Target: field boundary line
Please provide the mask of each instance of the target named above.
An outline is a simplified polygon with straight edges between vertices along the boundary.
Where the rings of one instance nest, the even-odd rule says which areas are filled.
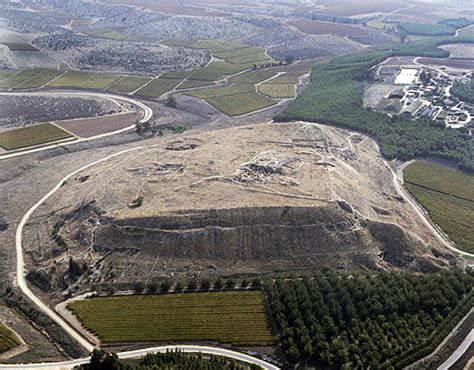
[[[140,123],[144,123],[150,120],[153,115],[153,110],[147,105],[139,101],[129,97],[97,92],[66,92],[62,91],[58,92],[50,91],[52,92],[0,92],[0,95],[42,95],[46,94],[57,95],[80,95],[100,97],[113,100],[117,104],[118,104],[114,99],[126,101],[137,106],[143,110],[143,115],[139,122]],[[136,123],[125,128],[105,133],[86,138],[81,138],[63,143],[57,142],[36,148],[26,147],[22,151],[12,152],[8,152],[0,155],[0,160],[6,159],[22,155],[43,151],[60,147],[79,143],[110,136],[132,130],[136,127]]]

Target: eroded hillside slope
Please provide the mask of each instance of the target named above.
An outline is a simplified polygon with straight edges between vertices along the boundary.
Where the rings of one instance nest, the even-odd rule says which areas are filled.
[[[375,141],[361,135],[321,125],[298,122],[294,123],[252,125],[166,139],[154,146],[122,156],[95,166],[68,182],[43,206],[26,231],[28,256],[54,277],[66,269],[69,256],[90,266],[86,283],[145,281],[156,276],[169,276],[301,270],[324,266],[356,268],[373,268],[427,270],[454,263],[453,255],[444,249],[428,231],[410,205],[404,202],[394,187],[392,174],[379,154]]]

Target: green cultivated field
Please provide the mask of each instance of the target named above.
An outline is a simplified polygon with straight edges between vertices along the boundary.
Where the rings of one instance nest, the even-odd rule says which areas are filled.
[[[230,116],[235,116],[248,113],[274,105],[277,102],[253,92],[252,93],[248,93],[236,95],[220,96],[205,98],[206,101],[217,109]]]
[[[295,98],[296,94],[295,84],[263,84],[258,86],[258,90],[259,92],[272,98]]]
[[[129,35],[125,33],[115,31],[103,30],[104,31],[99,31],[91,33],[89,35],[104,38],[121,41],[129,39]]]
[[[49,123],[44,123],[36,125],[7,131],[0,133],[0,146],[7,150],[12,150],[46,143],[71,137],[73,136],[65,131]]]
[[[229,79],[231,82],[238,83],[242,83],[255,84],[268,79],[272,77],[275,73],[274,71],[267,69],[262,69],[260,70],[250,71],[240,74]]]
[[[185,94],[187,95],[203,99],[210,98],[210,97],[227,96],[242,94],[256,91],[254,85],[248,84],[235,84],[228,87],[207,89],[203,89],[192,91]]]
[[[20,344],[14,334],[3,325],[0,322],[0,354],[9,350],[19,345]]]
[[[6,71],[0,71],[0,80],[2,80],[8,77],[12,74],[12,72]]]
[[[210,63],[209,65],[203,68],[199,69],[192,75],[190,79],[195,80],[215,81],[223,77],[223,76],[233,74],[241,71],[250,67],[239,65],[231,64],[219,61],[215,61]]]
[[[165,79],[184,79],[188,77],[194,71],[175,71],[173,72],[169,72],[163,73],[160,77],[160,78]]]
[[[405,181],[405,185],[409,192],[425,207],[433,221],[441,227],[457,245],[459,248],[469,252],[474,252],[474,176],[466,174],[458,170],[448,168],[435,164],[420,161],[416,161],[405,169],[404,173]]]
[[[181,81],[181,79],[161,78],[161,77],[151,81],[151,82],[136,92],[135,95],[142,96],[152,97],[157,98],[176,87]]]
[[[299,78],[302,74],[303,73],[293,72],[288,72],[280,75],[266,82],[266,84],[298,84],[299,82]]]
[[[146,83],[149,79],[144,77],[126,76],[120,78],[117,82],[110,86],[105,90],[109,91],[122,93],[126,93],[134,91],[141,86]]]
[[[28,69],[30,70],[25,70],[12,75],[0,81],[0,88],[11,88],[23,82],[37,74],[43,70],[40,69]]]
[[[43,70],[32,78],[28,79],[25,81],[15,86],[14,89],[23,89],[36,88],[41,86],[45,84],[62,74],[62,72],[53,70]]]
[[[213,81],[201,80],[195,80],[189,79],[185,81],[178,87],[178,90],[182,90],[184,89],[200,87],[209,86],[213,84]]]
[[[10,51],[38,51],[38,49],[31,45],[27,43],[2,43],[2,44],[7,46]]]
[[[79,72],[73,71],[65,74],[59,78],[51,82],[48,86],[53,87],[72,87],[89,89],[104,89],[115,81],[119,78],[119,76],[110,74],[99,74],[95,73]]]
[[[70,303],[68,307],[77,315],[86,327],[96,333],[104,343],[143,342],[170,341],[214,341],[239,345],[270,345],[274,342],[268,324],[266,312],[263,302],[263,296],[260,291],[243,292],[194,293],[180,294],[148,295],[94,298]]]

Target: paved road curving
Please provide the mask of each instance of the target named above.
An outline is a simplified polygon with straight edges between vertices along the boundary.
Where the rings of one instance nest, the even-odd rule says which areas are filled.
[[[39,207],[59,189],[66,181],[80,172],[102,162],[107,161],[123,154],[144,149],[147,147],[141,146],[123,150],[90,163],[75,170],[64,177],[45,195],[27,211],[21,220],[16,230],[15,241],[17,257],[17,278],[18,286],[27,297],[42,311],[46,314],[62,328],[67,333],[90,353],[95,347],[57,313],[43,302],[34,293],[29,287],[26,281],[25,274],[25,267],[22,244],[22,237],[23,229],[33,212]],[[255,364],[267,369],[272,370],[278,369],[278,367],[257,358],[241,353],[221,348],[204,346],[163,346],[119,353],[119,358],[131,358],[143,356],[148,353],[159,352],[164,352],[171,349],[178,349],[187,352],[199,352],[220,355]],[[21,365],[0,365],[0,369],[25,368],[25,369],[48,368],[70,368],[87,362],[89,358],[75,360],[58,363],[40,363]]]
[[[66,181],[80,172],[100,163],[130,152],[144,149],[144,146],[139,146],[117,152],[83,166],[70,173],[64,177],[45,195],[27,211],[21,220],[17,228],[15,238],[15,242],[17,257],[17,278],[18,286],[27,297],[42,311],[46,314],[62,328],[67,333],[90,353],[95,347],[89,342],[74,328],[52,309],[39,299],[29,287],[26,281],[25,274],[25,268],[22,244],[22,237],[23,229],[33,212],[55,193]],[[148,353],[159,352],[164,352],[171,349],[178,349],[187,352],[199,352],[224,356],[259,365],[265,369],[279,369],[276,366],[254,357],[241,353],[221,348],[204,346],[162,346],[118,353],[120,358],[131,358],[143,356]],[[389,165],[385,162],[393,176],[393,181],[397,190],[401,196],[413,206],[419,215],[440,241],[450,249],[460,254],[474,256],[474,255],[458,250],[452,246],[450,242],[433,226],[418,204],[412,200],[398,180],[397,175]],[[12,365],[0,365],[0,369],[25,368],[25,369],[50,368],[69,368],[88,362],[88,357],[83,359],[54,363],[40,363],[20,365],[16,364]],[[149,115],[146,112],[141,122],[145,122],[151,118],[152,111]],[[96,94],[104,96],[108,94]]]
[[[172,350],[179,350],[183,352],[194,353],[199,353],[222,356],[257,365],[266,370],[279,370],[279,367],[265,361],[246,354],[222,348],[206,346],[182,345],[171,346],[161,346],[118,353],[118,357],[121,359],[129,359],[141,357],[149,353],[161,353]],[[0,365],[0,369],[68,369],[89,362],[90,357],[68,361],[52,363],[18,364],[12,364]]]
[[[59,95],[74,96],[83,96],[96,97],[108,99],[115,101],[120,100],[136,105],[143,110],[143,116],[139,121],[139,123],[144,123],[150,120],[153,114],[152,108],[140,101],[129,97],[97,92],[92,92],[70,91],[66,92],[62,91],[43,91],[39,92],[0,92],[0,95],[13,96],[11,95],[26,96],[43,96],[48,95],[55,96]],[[21,150],[11,153],[7,153],[0,155],[0,160],[28,154],[47,150],[68,145],[84,142],[109,136],[135,129],[135,123],[125,128],[101,134],[86,138],[79,138],[75,140],[71,140],[66,142],[55,143],[30,149]]]

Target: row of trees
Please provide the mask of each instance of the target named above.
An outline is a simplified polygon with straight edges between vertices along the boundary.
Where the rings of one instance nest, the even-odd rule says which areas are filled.
[[[469,293],[473,296],[474,276],[473,271],[449,270],[438,273],[419,275],[408,273],[382,272],[348,275],[338,275],[332,271],[317,273],[313,279],[308,278],[287,280],[281,279],[267,283],[269,304],[275,324],[280,334],[280,342],[288,361],[293,363],[302,362],[321,368],[363,369],[368,368],[392,368],[409,354],[415,360],[417,347],[426,345],[437,330]]]
[[[244,364],[232,359],[219,356],[188,353],[184,353],[180,351],[168,351],[165,353],[159,353],[149,354],[136,363],[128,362],[118,359],[117,355],[113,353],[108,353],[102,350],[94,350],[92,354],[90,363],[85,365],[80,366],[80,369],[87,370],[143,370],[147,369],[164,370],[178,369],[183,370],[219,370],[223,369],[236,370],[257,370],[262,368],[252,364]]]
[[[181,281],[174,282],[168,278],[159,283],[153,282],[146,284],[138,282],[133,285],[134,292],[138,294],[146,292],[146,293],[153,294],[158,292],[165,293],[171,290],[175,292],[181,292],[186,291],[190,292],[199,290],[202,291],[207,291],[211,290],[215,291],[241,289],[260,289],[261,285],[261,282],[259,278],[255,278],[251,280],[244,279],[238,282],[231,277],[224,280],[220,277],[213,281],[206,278],[199,281],[195,279],[190,280],[186,284]]]
[[[379,47],[372,50],[335,58],[327,64],[315,66],[311,78],[311,86],[291,102],[286,112],[276,116],[275,121],[284,121],[293,119],[335,124],[358,130],[375,137],[379,142],[382,154],[389,159],[397,158],[406,160],[416,157],[431,156],[458,162],[463,169],[474,171],[474,142],[466,129],[451,129],[438,125],[435,121],[419,119],[415,121],[399,116],[390,116],[365,108],[363,104],[363,87],[361,82],[372,82],[372,67],[392,56],[412,55],[416,56],[447,57],[449,53],[436,46],[447,43],[474,42],[474,37],[465,37],[446,38],[395,45],[385,48]]]

